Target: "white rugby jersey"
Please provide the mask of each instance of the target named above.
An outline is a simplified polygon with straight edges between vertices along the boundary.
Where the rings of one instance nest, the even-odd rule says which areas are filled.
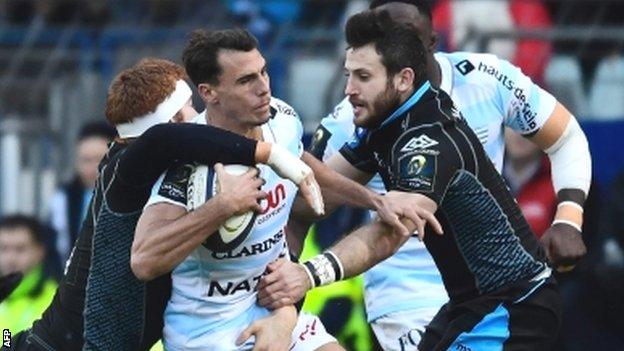
[[[556,98],[535,84],[514,65],[491,54],[456,52],[452,53],[436,53],[435,57],[441,69],[441,89],[449,94],[483,145],[485,150],[499,172],[502,168],[504,152],[504,127],[507,126],[524,135],[531,135],[539,130],[554,110]],[[440,306],[448,300],[439,272],[424,245],[417,237],[412,237],[394,255],[365,272],[365,298],[368,320],[372,321],[386,314],[402,310]],[[321,128],[316,132],[314,141],[324,145],[323,160],[339,150],[346,141],[350,140],[354,131],[352,106],[345,98],[331,113],[321,121]],[[374,190],[386,192],[381,179],[377,174],[368,185]]]
[[[212,252],[203,246],[197,248],[172,271],[173,286],[172,293],[165,312],[164,343],[167,350],[238,350],[234,342],[240,333],[255,320],[268,315],[269,311],[257,305],[256,286],[268,263],[288,255],[284,231],[292,205],[298,189],[291,181],[280,178],[269,166],[259,165],[260,175],[267,183],[261,188],[270,195],[260,203],[264,211],[257,216],[254,227],[245,241],[235,249],[225,253]],[[303,127],[294,109],[279,99],[273,98],[271,104],[273,117],[262,126],[263,140],[281,145],[294,154],[301,156],[303,149],[301,142]],[[163,176],[153,189],[148,205],[159,202],[167,202],[186,208],[186,202],[174,199],[159,191]],[[204,112],[195,119],[196,123],[206,123]],[[247,349],[252,345],[248,342],[239,349]],[[221,336],[217,339],[211,336],[216,333]]]

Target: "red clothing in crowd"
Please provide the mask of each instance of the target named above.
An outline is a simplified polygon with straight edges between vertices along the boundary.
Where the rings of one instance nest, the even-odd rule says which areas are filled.
[[[555,215],[557,203],[557,198],[552,185],[550,165],[548,159],[544,157],[541,167],[531,179],[519,189],[515,196],[520,207],[526,219],[537,238],[540,238],[545,231],[550,227]]]

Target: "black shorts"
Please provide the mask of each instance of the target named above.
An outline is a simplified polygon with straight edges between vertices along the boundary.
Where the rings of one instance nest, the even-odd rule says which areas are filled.
[[[55,351],[55,349],[51,347],[44,342],[33,334],[29,328],[16,334],[11,337],[11,348],[4,347],[0,348],[0,351]]]
[[[419,350],[424,351],[450,350],[457,351],[480,351],[484,350],[523,351],[535,350],[543,351],[552,349],[558,336],[561,319],[561,302],[556,283],[547,283],[524,300],[517,302],[498,296],[485,295],[462,303],[454,304],[449,302],[443,306],[428,326],[419,345]]]

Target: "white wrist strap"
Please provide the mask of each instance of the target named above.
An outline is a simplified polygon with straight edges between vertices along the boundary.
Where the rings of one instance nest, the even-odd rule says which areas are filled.
[[[272,167],[275,172],[282,177],[290,180],[299,185],[304,179],[308,175],[313,172],[308,165],[307,165],[300,159],[278,144],[272,144],[271,151],[268,159],[267,164]]]
[[[584,213],[584,210],[582,206],[574,201],[567,200],[560,202],[557,206],[557,208],[559,208],[563,206],[569,206],[573,207],[577,209],[582,213]]]
[[[312,173],[312,169],[299,158],[284,148],[277,144],[272,144],[271,151],[267,163],[279,176],[290,180],[299,186],[303,182],[308,175]],[[321,190],[316,183],[310,183],[309,187],[313,200],[312,208],[317,215],[324,215],[324,204]]]

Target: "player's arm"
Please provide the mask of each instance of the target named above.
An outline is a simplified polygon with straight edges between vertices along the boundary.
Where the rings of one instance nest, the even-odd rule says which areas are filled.
[[[583,206],[589,190],[591,179],[591,158],[586,137],[573,115],[550,94],[535,84],[516,67],[505,61],[500,61],[502,71],[509,77],[514,77],[515,86],[513,92],[501,85],[497,86],[506,111],[505,124],[527,137],[547,153],[551,163],[553,185],[558,199],[558,204],[553,224],[543,235],[541,240],[552,263],[561,271],[573,266],[587,252],[581,236],[583,213]]]
[[[131,252],[131,267],[135,275],[142,280],[150,280],[170,271],[184,259],[213,233],[230,217],[235,214],[240,214],[250,210],[261,210],[258,201],[267,195],[259,189],[263,181],[257,177],[257,170],[253,169],[241,176],[234,176],[226,173],[218,163],[215,167],[219,180],[220,192],[204,204],[192,212],[187,213],[185,205],[161,202],[148,206],[143,212],[137,225]]]
[[[408,240],[409,236],[398,234],[390,225],[378,220],[370,223],[343,237],[327,251],[302,264],[294,263],[288,260],[282,259],[270,264],[268,268],[269,274],[261,278],[258,287],[258,304],[271,309],[296,303],[312,288],[333,283],[342,279],[355,276],[369,269],[376,264],[389,257],[398,250],[403,243]],[[418,231],[420,236],[424,231],[424,227],[427,223],[433,227],[437,233],[441,233],[442,229],[433,215],[437,209],[437,204],[429,198],[420,194],[415,194],[391,191],[385,196],[394,197],[400,201],[410,203],[413,210],[417,212],[420,219],[416,223],[404,216],[401,221],[410,233]]]
[[[586,249],[581,236],[583,220],[583,206],[589,190],[591,179],[591,158],[586,137],[573,115],[561,104],[557,102],[554,110],[540,130],[530,138],[546,152],[551,162],[552,180],[558,199],[558,205],[552,225],[542,236],[541,241],[545,248],[549,258],[559,271],[570,270],[578,260],[585,255]]]
[[[283,260],[268,267],[269,274],[262,278],[258,286],[258,303],[271,309],[299,301],[310,288],[330,284],[335,281],[361,273],[392,254],[407,240],[407,236],[399,235],[381,221],[375,221],[345,236],[327,251],[300,265]],[[454,140],[439,125],[431,128],[412,129],[398,140],[396,150],[402,150],[403,146],[424,133],[438,143],[430,148],[404,155],[400,158],[409,164],[400,165],[401,172],[397,174],[391,185],[391,189],[401,189],[409,192],[390,191],[385,197],[407,205],[407,210],[414,211],[413,216],[404,216],[401,220],[410,234],[417,230],[419,236],[423,238],[425,223],[431,225],[437,233],[442,233],[442,229],[433,215],[444,197],[449,186],[461,167],[477,168],[476,162],[472,165],[466,165]],[[359,164],[357,154],[344,149],[340,151],[351,164]]]
[[[343,205],[364,208],[376,211],[380,219],[390,225],[401,235],[407,236],[411,233],[399,219],[406,216],[416,222],[420,221],[419,217],[415,215],[409,204],[375,193],[361,184],[366,183],[372,178],[372,173],[361,170],[351,164],[340,154],[334,155],[324,164],[306,152],[302,158],[313,170],[321,188],[329,213],[338,206]],[[293,218],[305,221],[316,219],[304,204],[300,202],[294,205],[291,214]]]
[[[293,306],[285,306],[274,310],[268,316],[255,321],[241,333],[237,339],[236,344],[241,345],[253,335],[255,337],[254,350],[267,350],[271,349],[282,350],[287,350],[291,343],[292,334],[297,322],[297,309]]]
[[[195,161],[204,164],[214,164],[218,162],[226,164],[236,163],[252,166],[259,162],[266,162],[272,144],[263,144],[222,129],[210,126],[194,124],[182,124],[168,123],[154,126],[149,129],[129,145],[120,160],[118,168],[118,174],[126,184],[137,186],[151,186],[165,170],[172,165],[175,160],[186,162]]]

